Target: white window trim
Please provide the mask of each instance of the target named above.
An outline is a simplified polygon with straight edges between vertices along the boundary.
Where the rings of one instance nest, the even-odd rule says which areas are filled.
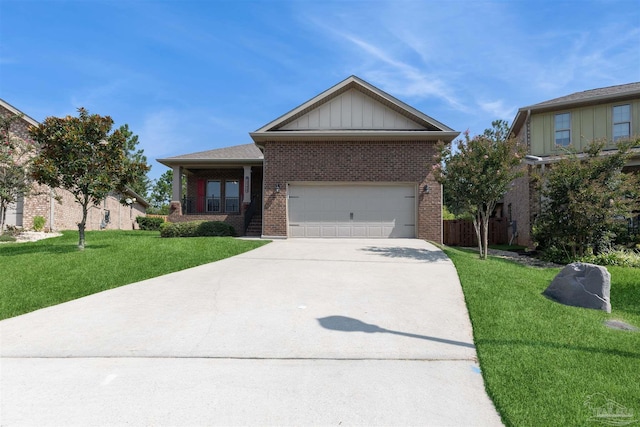
[[[614,105],[611,110],[612,114],[612,139],[615,143],[616,139],[615,132],[615,126],[618,124],[623,124],[628,123],[628,134],[625,136],[621,136],[617,139],[629,138],[631,136],[632,124],[632,107],[630,103],[625,104]],[[629,115],[627,120],[620,122],[615,122],[615,107],[622,107],[627,105],[629,108]]]
[[[557,146],[563,146],[563,147],[566,145],[558,144],[557,141],[557,134],[558,132],[567,131],[569,132],[569,142],[566,146],[568,146],[572,144],[572,143],[571,120],[572,122],[571,112],[563,112],[559,113],[555,113],[554,116],[554,145]],[[568,128],[559,128],[561,129],[556,128],[557,117],[561,115],[565,115],[565,114],[569,116],[569,119]]]

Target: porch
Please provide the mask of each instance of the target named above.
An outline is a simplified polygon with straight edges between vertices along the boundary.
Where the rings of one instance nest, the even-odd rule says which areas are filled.
[[[199,220],[222,221],[234,227],[237,235],[261,235],[262,227],[262,187],[263,171],[261,151],[253,144],[238,146],[158,160],[173,169],[172,200],[168,222],[182,222]]]

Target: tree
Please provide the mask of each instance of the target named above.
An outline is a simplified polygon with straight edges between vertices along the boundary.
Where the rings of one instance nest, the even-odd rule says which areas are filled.
[[[170,169],[164,172],[159,178],[154,181],[150,197],[150,201],[153,207],[152,209],[148,209],[146,213],[161,214],[165,215],[169,213],[169,205],[172,197],[173,175],[173,170]],[[182,193],[186,195],[186,179],[185,174],[181,176]]]
[[[97,205],[112,191],[124,192],[127,186],[148,169],[146,164],[128,158],[127,138],[121,130],[111,131],[113,121],[110,116],[90,115],[86,109],[78,108],[79,117],[68,116],[64,118],[48,117],[41,125],[30,129],[30,134],[39,145],[39,151],[33,163],[33,176],[37,182],[47,185],[53,189],[61,189],[68,190],[82,207],[82,220],[78,223],[79,235],[78,248],[85,249],[85,228],[88,209],[93,205]]]
[[[0,233],[4,231],[5,226],[6,214],[8,207],[17,202],[19,198],[27,196],[33,192],[33,181],[29,173],[32,159],[35,152],[35,147],[32,141],[25,140],[15,135],[11,130],[15,123],[21,119],[21,115],[4,116],[0,114]]]
[[[488,229],[489,219],[495,208],[497,201],[503,197],[512,181],[523,174],[519,166],[524,155],[524,149],[514,137],[510,136],[507,122],[503,120],[492,121],[492,128],[485,130],[483,134],[471,138],[468,131],[464,133],[464,138],[454,142],[455,148],[448,144],[439,144],[439,150],[436,156],[437,162],[433,167],[434,177],[444,186],[447,205],[453,214],[459,215],[468,214],[472,216],[481,259],[486,259],[488,246]]]
[[[638,176],[632,173],[623,173],[622,169],[631,154],[631,148],[640,143],[640,139],[634,141],[624,141],[617,144],[617,152],[601,153],[606,141],[593,141],[581,157],[574,151],[570,151],[567,157],[550,166],[540,180],[540,192],[543,200],[541,212],[536,219],[533,229],[533,236],[539,246],[547,251],[547,255],[557,261],[569,261],[583,256],[589,251],[596,253],[608,248],[614,238],[619,218],[628,217],[632,210],[639,208],[637,196],[640,189],[640,181]]]
[[[139,170],[129,186],[132,190],[141,196],[146,199],[151,186],[151,182],[147,175],[147,171],[150,169],[143,149],[137,149],[138,142],[138,136],[133,134],[129,129],[128,125],[126,124],[119,128],[119,130],[124,136],[126,140],[126,144],[127,158],[130,162],[143,164],[147,166],[147,170]]]
[[[172,192],[173,170],[170,169],[166,171],[154,182],[151,193],[150,200],[155,212],[162,214],[168,214],[169,210],[169,205],[172,196]]]

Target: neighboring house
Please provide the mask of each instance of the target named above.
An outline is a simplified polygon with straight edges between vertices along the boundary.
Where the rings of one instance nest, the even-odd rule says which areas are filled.
[[[72,194],[65,190],[57,189],[56,193],[60,200],[58,201],[49,187],[35,184],[34,195],[24,198],[20,198],[17,203],[10,207],[6,215],[6,225],[30,230],[33,226],[33,217],[38,216],[45,217],[45,230],[58,230],[77,229],[77,224],[82,220],[82,210]],[[137,227],[135,220],[137,216],[145,216],[145,210],[149,205],[145,199],[131,190],[127,190],[124,194],[114,193],[109,195],[99,206],[95,206],[90,209],[87,217],[86,230],[113,229],[133,229]],[[38,122],[4,101],[0,99],[0,112],[3,116],[12,115],[22,115],[22,119],[17,121],[11,128],[11,132],[18,137],[26,140],[30,139],[28,131],[31,126],[39,126]],[[119,200],[126,200],[131,203],[124,205]]]
[[[565,156],[569,145],[580,153],[591,141],[602,139],[608,141],[605,151],[614,150],[616,141],[640,135],[640,82],[584,91],[518,109],[511,131],[527,147],[526,168],[525,176],[515,181],[504,199],[504,214],[513,224],[509,231],[513,243],[529,246],[533,244],[531,237],[531,228],[540,209],[541,204],[540,195],[530,175],[536,169],[544,173],[544,169]],[[635,153],[622,171],[628,172],[640,171],[640,148]]]
[[[255,144],[242,145],[157,160],[173,169],[174,183],[170,221],[186,221],[196,219],[222,220],[234,226],[238,234],[255,234],[270,238],[305,237],[414,237],[442,242],[442,189],[430,173],[438,141],[451,142],[459,133],[355,76],[352,76],[250,134]],[[181,194],[180,177],[184,173],[187,177],[187,195]]]

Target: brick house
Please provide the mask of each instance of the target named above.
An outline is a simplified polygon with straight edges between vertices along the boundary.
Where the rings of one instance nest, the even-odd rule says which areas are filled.
[[[451,142],[459,133],[357,77],[352,76],[250,134],[255,143],[166,158],[157,160],[174,170],[171,222],[198,219],[222,220],[233,225],[239,234],[255,234],[270,238],[305,237],[414,237],[442,242],[441,187],[430,174],[438,141]],[[187,194],[182,194],[180,178],[183,174],[187,176]]]
[[[640,135],[640,82],[589,90],[553,99],[519,109],[512,124],[511,131],[518,139],[520,143],[526,145],[528,154],[525,159],[525,176],[513,182],[511,190],[504,196],[503,213],[513,224],[509,231],[510,237],[514,243],[532,247],[531,230],[532,226],[541,206],[541,197],[531,176],[535,168],[541,173],[563,157],[569,144],[580,153],[592,140],[601,139],[608,141],[605,151],[615,150],[615,142],[621,138],[628,138]],[[640,147],[622,171],[628,172],[640,172]],[[637,227],[638,218],[633,218],[632,226]]]
[[[82,217],[82,209],[69,191],[59,189],[55,192],[60,198],[60,202],[54,198],[54,194],[49,187],[36,184],[34,195],[22,198],[7,210],[5,218],[7,225],[22,228],[27,230],[33,228],[33,217],[38,216],[45,218],[45,230],[60,230],[77,229],[77,225]],[[90,209],[87,217],[86,230],[113,229],[133,229],[137,227],[135,220],[137,216],[145,216],[145,211],[149,204],[145,199],[131,190],[127,190],[124,194],[110,194],[99,206],[95,206]],[[11,133],[24,140],[30,139],[28,131],[31,126],[39,126],[38,122],[4,101],[0,98],[0,113],[4,116],[22,115],[21,119],[14,123],[11,129]],[[127,205],[123,205],[119,200],[127,200],[131,202]]]

